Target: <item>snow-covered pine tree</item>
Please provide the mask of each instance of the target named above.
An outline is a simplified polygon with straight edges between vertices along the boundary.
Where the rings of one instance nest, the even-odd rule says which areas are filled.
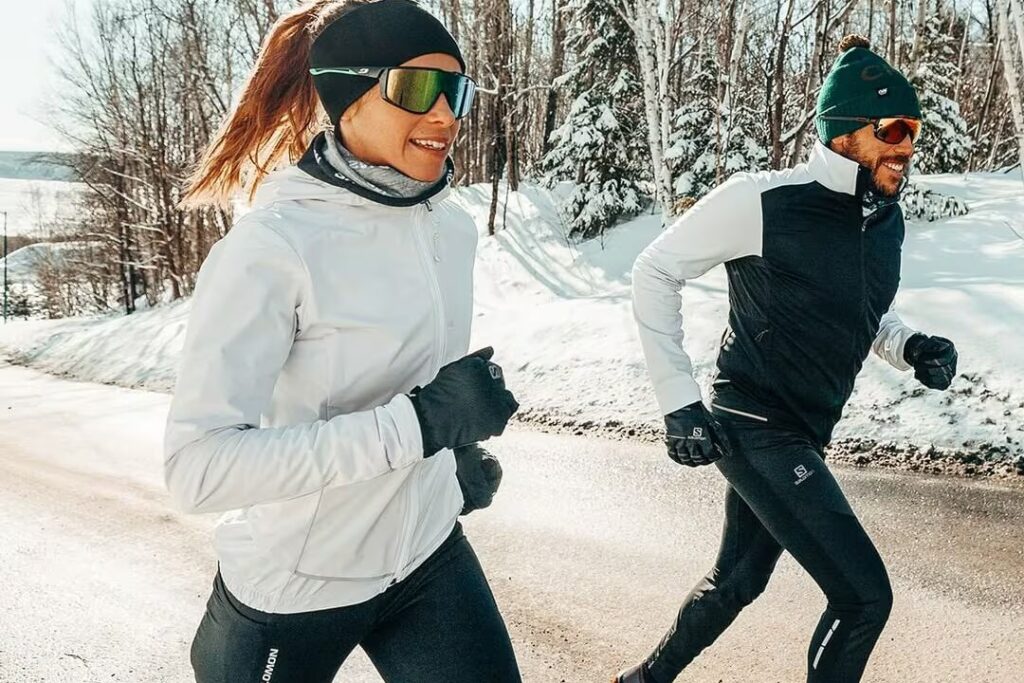
[[[939,193],[910,181],[901,194],[900,200],[905,218],[912,220],[932,222],[946,218],[965,215],[969,213],[969,208],[965,202],[958,197]]]
[[[925,173],[959,172],[964,170],[973,145],[966,122],[961,114],[959,105],[952,97],[956,89],[956,81],[960,76],[957,62],[959,43],[951,27],[963,28],[948,8],[943,6],[940,11],[926,18],[920,27],[919,46],[920,53],[911,80],[917,91],[921,105],[924,126],[922,134],[916,145],[914,164],[916,170]]]
[[[674,126],[666,156],[673,171],[673,191],[675,200],[697,199],[716,185],[717,149],[716,120],[717,116],[716,83],[716,67],[710,59],[704,59],[695,73],[691,75],[681,94],[682,105],[674,112]]]
[[[567,118],[550,136],[551,147],[543,162],[545,182],[550,187],[560,180],[574,181],[573,191],[560,207],[569,225],[569,236],[582,239],[598,235],[621,219],[637,214],[642,210],[650,172],[646,157],[642,102],[637,75],[636,56],[631,34],[608,0],[579,0],[568,5],[569,18],[568,41],[577,58],[575,64],[555,82],[555,87],[568,87],[573,98]]]
[[[746,104],[737,101],[727,108],[723,108],[723,127],[725,131],[720,157],[719,174],[719,182],[723,182],[735,173],[766,169],[768,165],[768,153],[759,131],[758,112]]]
[[[35,315],[36,307],[33,301],[32,294],[27,286],[23,283],[16,283],[10,286],[8,309],[8,315],[11,317],[20,317],[27,320]]]
[[[717,99],[718,67],[709,56],[701,60],[699,69],[689,78],[681,96],[682,105],[675,111],[674,126],[666,156],[670,160],[673,173],[673,189],[675,202],[683,208],[698,199],[736,172],[767,168],[767,150],[757,134],[757,113],[740,102],[730,107],[720,106]]]

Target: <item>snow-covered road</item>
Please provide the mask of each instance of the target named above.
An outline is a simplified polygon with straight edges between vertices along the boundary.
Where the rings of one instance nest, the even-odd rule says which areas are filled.
[[[208,535],[215,517],[187,517],[174,512],[163,489],[159,447],[168,396],[64,380],[19,367],[0,364],[0,577],[4,598],[0,616],[0,682],[191,681],[188,647],[203,610],[215,566]],[[515,430],[492,445],[506,468],[502,491],[492,508],[464,520],[508,622],[526,681],[606,681],[617,668],[644,655],[671,620],[683,596],[715,555],[721,523],[722,484],[714,469],[685,470],[668,461],[657,447]],[[896,591],[896,607],[864,680],[910,683],[1017,683],[1024,665],[1024,527],[1024,490],[1021,486],[844,469],[838,475],[888,563]],[[765,595],[741,616],[730,631],[686,672],[687,683],[792,683],[803,679],[806,643],[824,599],[790,558],[784,558]],[[337,681],[378,681],[360,653],[344,667]]]

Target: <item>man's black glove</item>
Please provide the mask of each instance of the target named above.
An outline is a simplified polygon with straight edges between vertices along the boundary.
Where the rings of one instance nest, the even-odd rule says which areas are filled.
[[[475,510],[485,508],[490,505],[502,479],[502,469],[498,460],[486,450],[477,444],[472,444],[453,449],[456,462],[456,474],[464,499],[464,504],[461,514],[465,515]]]
[[[929,388],[943,390],[949,387],[956,372],[958,355],[954,345],[949,339],[917,333],[913,335],[905,342],[903,354],[905,361],[914,367],[916,379]]]
[[[512,394],[506,389],[501,368],[489,360],[493,354],[493,348],[487,347],[442,367],[435,378],[423,387],[415,387],[409,395],[420,423],[425,457],[429,457],[444,448],[453,448],[477,442],[501,434],[510,418],[519,407]]]
[[[666,435],[665,441],[669,457],[682,465],[697,466],[710,464],[722,457],[725,453],[726,448],[721,426],[710,412],[698,401],[665,415]]]

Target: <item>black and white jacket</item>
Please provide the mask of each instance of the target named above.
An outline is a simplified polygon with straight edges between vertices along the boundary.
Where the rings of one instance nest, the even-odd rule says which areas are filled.
[[[899,282],[904,226],[902,211],[895,199],[881,199],[869,190],[869,171],[817,142],[807,162],[781,171],[735,174],[671,224],[637,259],[633,269],[633,302],[640,338],[662,414],[701,400],[701,392],[692,375],[691,361],[683,349],[680,289],[688,281],[725,262],[729,284],[729,325],[722,338],[711,397],[714,410],[799,429],[821,445],[827,444],[853,388],[854,381],[870,349],[900,370],[910,369],[903,357],[904,342],[915,331],[902,323],[891,307]]]

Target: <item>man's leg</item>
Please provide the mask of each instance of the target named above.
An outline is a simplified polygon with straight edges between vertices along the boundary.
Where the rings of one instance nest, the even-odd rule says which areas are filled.
[[[719,468],[772,535],[812,577],[828,598],[828,605],[812,638],[808,653],[808,683],[856,683],[860,680],[871,652],[886,622],[892,606],[891,586],[882,560],[815,446],[799,435],[763,426],[747,426],[740,430],[730,429],[730,435],[737,435],[744,445],[718,461]]]
[[[669,683],[704,649],[712,643],[733,621],[742,609],[753,601],[764,589],[780,555],[782,549],[731,485],[727,489],[725,506],[726,512],[722,541],[714,568],[694,587],[684,602],[673,625],[646,662],[647,678],[656,683]]]

